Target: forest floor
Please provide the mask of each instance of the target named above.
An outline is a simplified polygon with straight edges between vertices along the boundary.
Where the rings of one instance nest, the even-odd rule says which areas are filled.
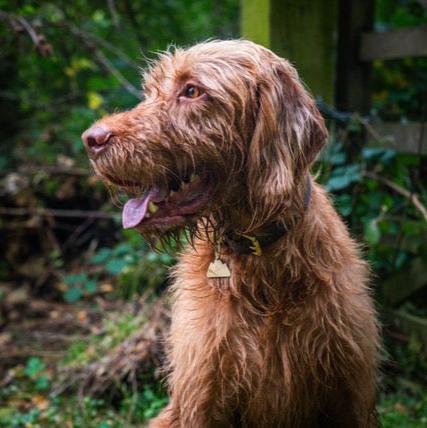
[[[141,426],[168,402],[158,381],[153,378],[139,383],[138,389],[116,387],[95,396],[86,394],[77,388],[62,389],[59,372],[72,360],[80,359],[96,345],[90,341],[101,332],[111,334],[105,324],[112,314],[129,310],[129,305],[121,301],[98,298],[91,302],[84,301],[80,304],[68,304],[46,299],[29,299],[24,288],[16,288],[2,300],[0,318],[0,428],[48,428],[121,428]],[[380,417],[384,428],[416,428],[427,427],[427,390],[419,384],[400,376],[385,378],[387,392],[382,392],[379,407]],[[121,325],[121,331],[128,331],[129,325]],[[113,348],[115,339],[109,338]]]

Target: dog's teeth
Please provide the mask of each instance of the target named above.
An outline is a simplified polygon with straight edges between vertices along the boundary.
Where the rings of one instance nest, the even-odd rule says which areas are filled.
[[[181,189],[185,191],[186,190],[188,189],[189,185],[189,183],[184,183],[183,181],[181,188]]]
[[[197,175],[193,173],[192,175],[191,173],[190,182],[194,182],[196,180],[197,176]]]
[[[153,214],[157,212],[158,211],[158,207],[154,202],[150,202],[148,206],[149,213]]]

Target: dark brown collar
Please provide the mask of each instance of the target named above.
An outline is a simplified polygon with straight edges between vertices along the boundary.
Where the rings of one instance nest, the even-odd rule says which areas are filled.
[[[264,249],[284,236],[289,230],[286,224],[274,222],[269,224],[256,233],[248,234],[244,234],[233,231],[226,232],[224,235],[224,244],[234,252],[244,255],[250,255],[261,256]],[[304,198],[304,210],[306,210],[310,201],[312,193],[312,188],[311,177],[307,176],[307,186]]]

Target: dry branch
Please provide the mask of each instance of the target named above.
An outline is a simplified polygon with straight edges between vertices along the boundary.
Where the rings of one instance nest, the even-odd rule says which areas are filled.
[[[427,208],[422,204],[417,195],[411,192],[391,181],[375,173],[366,171],[362,174],[367,177],[377,181],[385,185],[397,193],[409,200],[422,215],[425,221],[427,222]]]
[[[0,208],[0,215],[7,216],[21,216],[36,215],[46,217],[56,217],[79,218],[86,218],[109,219],[113,219],[118,218],[116,214],[99,211],[81,210],[53,209],[43,208]]]
[[[70,388],[77,388],[81,394],[99,395],[126,383],[133,385],[139,377],[139,373],[151,373],[156,369],[160,368],[164,357],[164,349],[163,344],[170,324],[170,314],[164,298],[160,298],[155,302],[145,304],[140,313],[146,320],[140,329],[135,332],[106,355],[103,355],[98,359],[84,366],[68,367],[61,370],[58,384],[55,392],[59,393]]]
[[[80,38],[85,45],[91,50],[97,61],[107,72],[113,75],[128,92],[136,97],[136,98],[141,99],[141,91],[126,79],[126,78],[111,62],[100,49],[98,49],[95,42],[103,45],[111,50],[112,46],[108,42],[102,41],[94,36],[80,30],[73,26],[69,27],[73,34]],[[114,53],[118,56],[118,50],[114,47]],[[123,59],[123,54],[121,53],[120,57]],[[127,57],[127,62],[131,61]],[[131,65],[135,65],[134,63]]]
[[[38,33],[34,27],[28,22],[28,20],[21,16],[12,14],[4,11],[0,10],[0,19],[8,23],[12,27],[13,31],[18,33],[24,30],[28,33],[34,45],[40,53],[44,56],[49,56],[53,54],[53,50],[52,45],[47,42],[46,37],[42,34]]]

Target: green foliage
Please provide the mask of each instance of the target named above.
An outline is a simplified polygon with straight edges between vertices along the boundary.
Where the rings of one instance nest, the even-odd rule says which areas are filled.
[[[84,273],[85,274],[70,274],[65,276],[64,281],[67,287],[64,293],[64,297],[65,301],[69,303],[73,303],[79,300],[84,294],[91,295],[95,293],[97,289],[95,279],[90,279],[88,275]]]
[[[116,400],[114,406],[108,400],[95,398],[87,396],[57,396],[53,394],[31,396],[31,386],[22,380],[14,382],[13,387],[8,387],[6,391],[1,391],[0,396],[9,406],[0,405],[0,428],[63,428],[67,426],[74,428],[126,428],[139,427],[150,418],[155,416],[167,402],[164,392],[147,384],[137,393],[127,392],[120,400]]]
[[[186,45],[211,37],[228,37],[237,35],[238,1],[232,0],[187,2],[182,0],[142,2],[116,2],[117,17],[106,3],[81,1],[61,3],[50,1],[36,3],[30,0],[21,1],[18,6],[4,0],[0,4],[1,10],[26,19],[41,34],[52,47],[52,55],[41,55],[26,32],[16,34],[6,26],[1,26],[3,68],[9,67],[15,73],[8,73],[8,90],[19,112],[26,117],[26,126],[19,134],[19,146],[5,149],[6,156],[0,154],[0,166],[12,166],[16,159],[44,163],[54,163],[60,153],[87,164],[80,138],[82,131],[98,117],[112,110],[128,108],[138,103],[136,96],[126,91],[117,78],[106,72],[106,62],[134,86],[137,92],[140,85],[140,72],[138,68],[146,65],[146,58],[174,43]],[[99,52],[106,57],[106,61],[99,60]]]
[[[53,55],[42,55],[26,32],[0,24],[0,77],[0,172],[18,171],[21,164],[35,166],[40,169],[28,179],[29,185],[5,202],[19,206],[111,211],[108,197],[99,184],[90,183],[88,178],[50,175],[44,167],[70,164],[72,168],[89,168],[80,138],[81,132],[96,119],[109,112],[133,107],[140,100],[122,84],[125,78],[138,92],[140,85],[140,67],[144,67],[155,51],[164,50],[169,44],[186,45],[211,37],[232,37],[238,35],[238,0],[107,2],[80,0],[69,2],[23,0],[19,2],[0,0],[0,9],[28,21],[53,49]],[[349,121],[344,132],[334,128],[331,143],[323,155],[320,164],[320,179],[333,194],[335,205],[356,236],[366,244],[365,249],[380,284],[381,280],[406,268],[415,256],[427,255],[426,240],[427,226],[412,203],[375,178],[379,176],[417,195],[424,204],[427,200],[423,161],[414,156],[399,155],[391,150],[359,147],[365,127],[356,115]],[[94,222],[89,224],[97,238],[93,247],[76,236],[66,245],[61,245],[79,226],[77,222],[64,223],[52,219],[40,224],[40,228],[59,224],[55,239],[61,244],[48,249],[48,270],[58,273],[62,298],[71,305],[83,305],[85,298],[93,304],[95,296],[103,295],[108,301],[118,297],[136,302],[140,295],[159,290],[165,282],[166,270],[174,261],[171,256],[152,251],[135,231],[112,232],[120,227]],[[112,404],[107,398],[81,397],[74,394],[57,396],[52,393],[56,368],[36,356],[10,370],[7,383],[0,391],[0,428],[35,427],[112,428],[140,426],[168,402],[163,391],[150,378],[137,393],[124,388]],[[375,61],[374,66],[374,115],[393,120],[426,120],[427,58],[409,58],[397,61]],[[119,313],[112,312],[104,321],[101,329],[73,342],[60,364],[61,368],[81,368],[97,362],[142,328],[147,319],[146,312],[136,314],[129,308]],[[425,390],[386,384],[391,391],[383,395],[380,407],[381,419],[385,428],[409,428],[427,425],[427,402]],[[427,23],[426,11],[414,0],[377,0],[377,29],[383,30]],[[388,343],[389,361],[398,362],[401,375],[425,384],[427,370],[424,344],[414,336],[404,343]],[[426,316],[422,301],[413,301],[401,309]],[[7,281],[10,267],[5,260],[0,260],[0,279]],[[35,237],[29,233],[24,240],[31,244]],[[111,69],[100,58],[100,54],[104,56]],[[116,14],[109,6],[111,2],[117,9]],[[72,195],[64,197],[64,189]],[[0,296],[0,304],[8,296]]]
[[[27,363],[26,368],[31,367],[32,376],[24,375],[15,369],[13,382],[0,391],[0,428],[61,428],[68,426],[75,428],[130,428],[139,426],[157,414],[161,408],[167,404],[167,398],[164,391],[157,386],[146,383],[138,392],[134,393],[129,390],[124,391],[122,395],[112,403],[105,399],[95,398],[87,396],[65,395],[56,395],[49,391],[39,392],[34,391],[34,381],[32,377],[44,369],[45,364],[32,358]],[[382,394],[379,406],[380,420],[384,428],[417,428],[427,425],[427,394],[423,389],[413,384],[402,384],[397,391],[386,394]]]
[[[167,254],[153,251],[148,246],[135,231],[131,230],[122,232],[126,240],[113,248],[101,247],[91,259],[91,263],[100,266],[101,270],[104,274],[117,276],[116,281],[116,292],[119,297],[128,299],[135,295],[140,294],[145,290],[154,289],[164,282],[166,275],[166,270],[174,261],[173,257]]]
[[[423,234],[427,233],[427,227],[420,214],[408,200],[385,185],[378,179],[372,178],[380,176],[405,189],[411,189],[414,185],[410,177],[414,176],[413,171],[417,169],[420,160],[416,156],[398,155],[394,151],[377,148],[364,148],[350,159],[344,150],[345,144],[335,140],[322,155],[320,166],[320,180],[325,183],[327,188],[335,194],[335,203],[340,213],[350,224],[354,233],[368,244],[368,255],[377,273],[385,276],[397,271],[406,263],[409,248],[404,245],[404,241],[411,242],[410,252],[417,254],[427,250]],[[427,190],[419,181],[415,182],[425,199],[427,195]]]
[[[373,101],[375,112],[383,118],[394,120],[408,119],[413,120],[425,120],[426,116],[427,70],[427,58],[406,58],[402,60],[378,60],[374,62],[374,88]],[[413,27],[427,23],[427,9],[415,0],[377,0],[377,19],[376,26],[378,30],[386,30],[405,27]]]
[[[418,428],[427,426],[427,395],[425,390],[412,385],[412,388],[402,388],[397,392],[386,395],[383,395],[379,408],[380,417],[383,428]]]
[[[119,345],[126,339],[132,336],[132,334],[141,330],[147,320],[147,312],[142,311],[136,315],[128,307],[128,310],[117,312],[113,312],[103,320],[103,324],[100,332],[96,332],[87,336],[83,340],[78,340],[72,343],[60,365],[66,368],[82,368],[92,362],[96,362],[113,351]]]

